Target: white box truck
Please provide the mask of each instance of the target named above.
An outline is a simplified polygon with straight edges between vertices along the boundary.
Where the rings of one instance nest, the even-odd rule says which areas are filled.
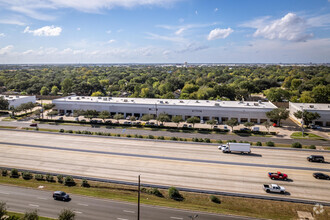
[[[251,153],[250,144],[248,143],[227,143],[226,145],[222,145],[217,148],[220,150],[222,150],[223,153],[229,153],[234,152],[243,153],[241,154],[246,153],[250,154]]]

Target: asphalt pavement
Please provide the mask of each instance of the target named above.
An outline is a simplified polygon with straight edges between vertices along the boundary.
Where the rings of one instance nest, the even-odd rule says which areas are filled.
[[[65,208],[70,209],[76,213],[76,220],[113,220],[130,220],[137,219],[137,203],[120,202],[112,200],[102,199],[77,195],[70,195],[72,201],[65,202],[52,199],[52,192],[40,189],[36,189],[8,186],[0,185],[0,201],[7,202],[8,210],[16,212],[25,212],[25,211],[37,209],[40,216],[43,216],[53,218],[57,218],[61,210]],[[192,219],[188,216],[193,216],[198,215],[198,220],[234,220],[253,219],[244,217],[225,215],[183,210],[170,208],[146,205],[142,204],[140,211],[140,220],[179,220]]]
[[[51,129],[55,129],[60,130],[60,129],[76,131],[82,131],[84,130],[94,132],[103,132],[115,134],[145,135],[162,136],[170,137],[187,138],[207,138],[221,140],[232,140],[241,141],[256,142],[258,141],[263,142],[272,141],[276,143],[283,144],[291,144],[295,142],[299,142],[304,145],[330,146],[330,141],[316,140],[296,139],[292,139],[282,138],[281,136],[273,137],[267,137],[245,136],[234,135],[228,134],[229,135],[217,134],[204,134],[200,133],[178,132],[166,131],[154,130],[122,128],[117,128],[113,126],[87,125],[88,126],[63,125],[59,124],[55,125],[49,124],[38,124],[38,128]],[[30,122],[20,122],[4,121],[0,121],[0,126],[8,126],[25,127],[29,127]]]

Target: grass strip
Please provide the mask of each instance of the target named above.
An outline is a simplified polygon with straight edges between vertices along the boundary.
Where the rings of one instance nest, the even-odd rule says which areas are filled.
[[[310,133],[308,133],[304,132],[304,136],[302,136],[302,132],[295,132],[293,133],[292,133],[290,137],[294,139],[304,139],[317,140],[321,140],[326,141],[328,140],[320,136]]]
[[[7,215],[11,217],[13,216],[21,218],[25,215],[22,213],[7,211]],[[54,220],[56,219],[45,217],[39,216],[38,220]]]

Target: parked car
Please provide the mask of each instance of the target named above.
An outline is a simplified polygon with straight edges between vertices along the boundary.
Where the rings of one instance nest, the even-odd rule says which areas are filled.
[[[228,126],[226,125],[224,125],[224,130],[228,130]]]
[[[66,193],[62,191],[55,191],[53,194],[54,201],[55,200],[59,200],[66,201],[70,200],[70,196]]]
[[[310,125],[311,129],[314,129],[321,130],[321,127],[318,125],[312,125],[314,124]]]
[[[183,124],[183,127],[186,128],[189,126],[187,124]]]
[[[63,120],[63,117],[59,117],[58,120]]]
[[[256,132],[260,131],[259,127],[253,127],[252,131]]]
[[[188,127],[191,128],[192,128],[192,125],[189,124]]]
[[[268,174],[269,178],[271,178],[273,180],[287,180],[288,176],[287,174],[282,173],[278,171],[279,172],[273,173],[269,172]]]
[[[310,162],[322,162],[323,163],[325,161],[323,156],[319,155],[309,155],[311,156],[307,157],[307,160]]]
[[[39,125],[37,123],[34,123],[30,124],[30,127],[37,127]]]
[[[218,126],[215,125],[213,128],[214,129],[218,129]]]
[[[279,193],[284,194],[285,192],[285,188],[280,186],[276,184],[265,184],[264,183],[263,188],[267,193],[273,192],[274,193]]]
[[[330,180],[330,176],[323,173],[313,173],[314,178],[319,179],[323,179]]]
[[[240,128],[240,131],[250,131],[250,129],[248,128]]]
[[[205,124],[205,121],[204,120],[200,120],[201,125],[202,124]]]

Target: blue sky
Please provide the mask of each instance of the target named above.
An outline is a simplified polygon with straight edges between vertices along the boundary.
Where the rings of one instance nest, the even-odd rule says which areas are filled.
[[[330,0],[192,0],[0,0],[0,64],[13,63],[180,63],[184,62],[193,63],[303,63],[309,62],[320,63],[330,63]]]

